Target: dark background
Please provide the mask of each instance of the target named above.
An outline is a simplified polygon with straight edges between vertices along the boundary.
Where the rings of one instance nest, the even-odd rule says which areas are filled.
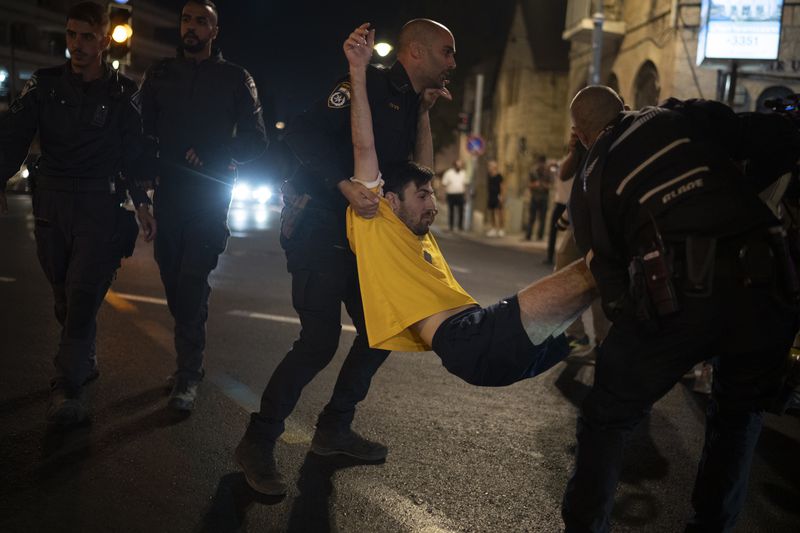
[[[450,86],[455,101],[438,104],[432,115],[434,143],[437,148],[454,140],[458,113],[461,109],[464,82],[474,66],[489,61],[496,65],[500,59],[515,5],[514,0],[499,0],[492,2],[472,0],[409,0],[395,3],[357,0],[342,2],[308,2],[297,0],[218,0],[220,34],[217,42],[225,58],[246,67],[255,78],[264,109],[264,119],[272,142],[279,132],[273,128],[276,121],[290,122],[293,117],[314,101],[327,97],[339,78],[346,74],[347,64],[340,47],[351,30],[363,22],[371,22],[376,29],[376,41],[385,40],[395,45],[397,34],[404,23],[413,18],[431,18],[448,26],[455,35],[457,68]],[[168,0],[175,6],[175,43],[178,44],[178,15],[185,2],[181,0]],[[259,166],[270,174],[270,159],[269,154],[249,167]],[[374,55],[375,61],[390,65],[394,60],[394,53],[385,58]]]

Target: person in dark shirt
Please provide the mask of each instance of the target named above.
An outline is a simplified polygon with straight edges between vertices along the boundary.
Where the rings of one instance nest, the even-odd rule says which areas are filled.
[[[187,412],[194,408],[198,386],[204,376],[203,365],[210,288],[208,279],[226,245],[229,233],[226,222],[237,166],[262,155],[267,144],[260,104],[254,80],[244,68],[224,60],[219,50],[211,47],[219,31],[216,6],[210,0],[190,0],[183,6],[180,27],[182,44],[177,57],[161,60],[148,70],[142,85],[142,115],[145,135],[158,140],[159,151],[154,211],[160,230],[155,243],[155,252],[170,311],[175,320],[175,347],[177,354],[177,370],[171,378],[170,407]]]
[[[504,190],[503,177],[499,172],[498,162],[493,160],[488,163],[488,200],[487,205],[489,230],[487,234],[490,237],[501,237],[505,235],[504,227]]]
[[[101,57],[109,42],[109,21],[104,7],[92,2],[82,2],[71,7],[67,15],[66,42],[71,58],[65,65],[37,70],[7,112],[0,116],[0,211],[6,212],[5,185],[24,160],[34,136],[38,131],[42,153],[32,174],[36,243],[39,260],[53,291],[56,317],[62,329],[55,359],[55,375],[51,382],[51,396],[47,416],[49,421],[63,425],[78,424],[89,416],[83,392],[85,384],[98,376],[95,346],[97,313],[122,258],[132,254],[138,230],[133,213],[119,207],[127,190],[133,200],[147,241],[155,236],[156,224],[149,212],[149,201],[144,191],[132,184],[143,177],[139,164],[146,149],[139,112],[139,101],[135,83],[104,64]]]
[[[762,424],[763,412],[779,391],[789,350],[798,326],[797,276],[787,257],[785,234],[774,216],[742,174],[743,163],[768,166],[774,179],[792,169],[800,152],[800,135],[789,121],[779,115],[735,114],[720,102],[672,100],[663,105],[625,113],[619,96],[607,87],[591,86],[578,93],[570,106],[576,135],[590,150],[572,188],[569,208],[577,245],[583,254],[593,253],[590,264],[611,327],[598,353],[593,387],[582,403],[577,429],[576,467],[566,489],[562,512],[567,532],[607,532],[627,435],[693,365],[712,356],[714,368],[713,392],[707,415],[706,438],[692,496],[695,513],[685,531],[732,531],[745,498],[749,469]]]
[[[535,223],[538,217],[538,223],[537,240],[542,240],[544,236],[546,215],[548,207],[549,191],[553,181],[551,172],[546,163],[546,158],[543,154],[537,157],[537,163],[530,173],[528,187],[530,194],[528,225],[526,229],[525,240],[531,240]],[[552,258],[551,251],[548,249],[548,258],[552,264]]]
[[[284,429],[284,420],[293,410],[304,386],[333,359],[340,339],[342,302],[358,331],[339,375],[331,399],[318,418],[311,451],[320,455],[343,454],[374,462],[386,457],[387,447],[365,439],[351,429],[356,404],[366,397],[372,377],[390,352],[369,348],[355,262],[346,237],[345,215],[348,204],[362,217],[375,217],[380,198],[361,184],[350,181],[354,169],[350,125],[350,81],[346,78],[338,82],[326,98],[318,102],[291,122],[285,141],[300,163],[284,192],[286,205],[282,214],[281,243],[287,256],[287,267],[292,276],[292,300],[302,325],[299,338],[274,372],[262,396],[260,411],[252,414],[250,424],[234,455],[252,489],[267,494],[285,494],[286,485],[274,462],[274,444]],[[455,43],[451,32],[439,23],[424,18],[407,22],[399,34],[396,63],[390,68],[369,67],[365,75],[376,134],[375,146],[381,165],[412,160],[431,167],[433,158],[429,111],[439,97],[451,98],[445,86],[451,70],[455,68]]]

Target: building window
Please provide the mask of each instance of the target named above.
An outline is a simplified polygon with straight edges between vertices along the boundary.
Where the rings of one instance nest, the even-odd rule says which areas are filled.
[[[756,103],[756,112],[771,112],[772,110],[765,105],[766,101],[774,99],[782,99],[794,94],[793,90],[784,86],[771,86],[762,91],[758,97]]]
[[[640,67],[635,79],[633,88],[634,100],[634,109],[640,109],[644,107],[657,105],[659,101],[660,91],[660,86],[659,75],[656,67],[653,62],[648,60]]]

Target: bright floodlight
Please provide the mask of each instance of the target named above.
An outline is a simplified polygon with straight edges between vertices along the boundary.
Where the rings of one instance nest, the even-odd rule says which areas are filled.
[[[257,188],[252,192],[252,196],[258,203],[263,204],[268,202],[272,196],[272,192],[270,188],[266,186],[262,186]]]
[[[382,42],[375,44],[374,49],[380,57],[385,57],[392,51],[393,47],[389,44],[385,42]]]
[[[120,64],[119,60],[116,60],[116,59],[112,61],[112,65],[113,69],[118,70],[120,66]]]
[[[5,70],[0,70],[0,83],[1,83],[5,82],[8,76],[8,72]]]
[[[115,42],[119,43],[123,43],[129,39],[132,35],[133,31],[130,25],[126,24],[120,24],[115,26],[112,33],[112,38]]]
[[[234,187],[232,192],[234,200],[242,201],[246,201],[250,199],[252,194],[249,185],[246,183],[237,183]]]
[[[29,177],[30,173],[27,167],[23,169],[21,173],[21,177],[26,179]]]

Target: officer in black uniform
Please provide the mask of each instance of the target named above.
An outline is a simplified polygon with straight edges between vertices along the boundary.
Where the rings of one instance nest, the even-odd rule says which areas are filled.
[[[170,311],[175,320],[175,347],[177,355],[177,371],[169,380],[172,386],[169,402],[170,407],[187,412],[193,409],[198,386],[203,376],[203,352],[206,340],[205,326],[208,314],[209,274],[216,267],[219,254],[224,251],[229,233],[226,222],[237,165],[261,156],[267,144],[260,104],[254,80],[245,69],[223,59],[221,53],[211,46],[218,33],[218,13],[213,1],[191,0],[184,5],[181,16],[182,45],[177,57],[161,60],[148,70],[142,85],[142,115],[145,134],[158,139],[159,152],[154,211],[160,230],[155,243],[155,252]]]
[[[583,253],[593,252],[590,264],[606,313],[613,324],[598,353],[594,385],[582,406],[577,427],[578,446],[575,471],[567,486],[562,512],[567,532],[607,532],[621,465],[625,438],[656,402],[696,363],[714,356],[713,397],[708,409],[706,439],[692,498],[695,514],[685,531],[731,531],[743,503],[751,460],[761,427],[763,412],[779,389],[792,340],[798,324],[796,274],[788,259],[786,243],[779,224],[740,169],[757,164],[764,178],[777,178],[795,164],[800,148],[800,138],[789,122],[778,115],[736,114],[719,102],[669,100],[665,106],[624,113],[618,95],[605,87],[591,86],[578,93],[570,107],[576,132],[582,143],[591,149],[573,187],[570,206],[576,241]]]
[[[287,268],[292,276],[292,302],[303,326],[298,339],[274,372],[262,396],[260,411],[252,415],[250,424],[236,451],[236,459],[253,489],[266,494],[284,494],[287,488],[273,460],[274,443],[284,430],[284,419],[291,413],[305,385],[329,363],[337,350],[341,328],[341,303],[345,306],[358,332],[337,379],[332,398],[319,416],[311,450],[320,455],[344,454],[365,460],[385,459],[387,447],[363,438],[350,429],[357,403],[365,398],[372,378],[389,353],[368,347],[355,260],[346,240],[345,215],[348,202],[358,214],[370,218],[377,212],[378,198],[363,186],[348,180],[353,174],[353,153],[350,128],[349,85],[346,77],[336,85],[331,93],[292,122],[286,140],[301,165],[287,183],[291,187],[282,216],[281,243],[287,256]],[[411,159],[432,167],[433,152],[428,111],[440,94],[450,96],[443,88],[454,65],[455,44],[451,32],[440,24],[423,18],[407,22],[400,34],[396,63],[389,69],[370,67],[366,74],[374,127],[376,148],[381,167]]]
[[[33,207],[38,257],[45,274],[53,289],[56,317],[62,328],[60,344],[55,357],[56,374],[52,381],[48,420],[65,426],[86,420],[88,413],[82,395],[84,384],[98,376],[95,354],[96,315],[122,258],[132,254],[138,230],[134,214],[120,207],[126,191],[130,192],[148,241],[155,235],[155,223],[148,211],[149,201],[143,190],[129,185],[142,173],[137,164],[145,150],[136,84],[103,63],[102,55],[109,43],[109,20],[104,8],[92,2],[83,2],[72,7],[67,14],[66,38],[71,60],[64,65],[36,70],[9,111],[0,118],[0,191],[24,160],[34,136],[38,131],[42,153],[34,173]],[[5,194],[0,192],[0,205],[5,210]]]

